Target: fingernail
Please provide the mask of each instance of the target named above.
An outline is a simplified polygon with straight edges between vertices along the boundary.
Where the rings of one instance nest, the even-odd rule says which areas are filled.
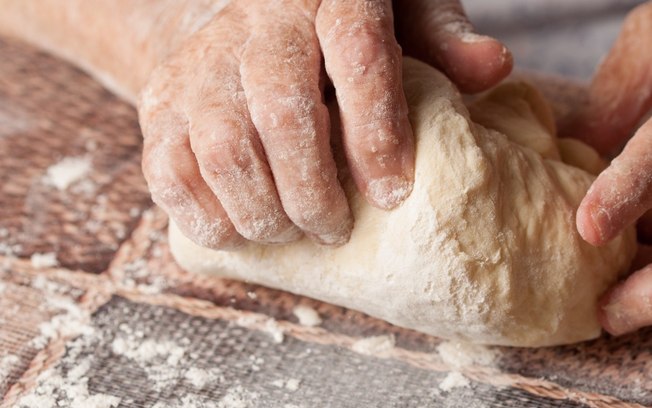
[[[336,231],[329,233],[317,235],[318,234],[307,233],[307,236],[312,240],[316,242],[321,245],[332,246],[340,246],[346,244],[349,240],[351,236],[351,232],[353,228],[353,220],[351,219],[341,225]]]
[[[485,35],[480,35],[473,32],[461,32],[455,34],[459,39],[462,42],[466,44],[471,44],[485,42],[494,40],[493,38]]]
[[[303,232],[299,228],[292,224],[285,230],[280,232],[276,235],[270,238],[270,244],[283,244],[295,241],[299,239],[303,236]]]
[[[608,235],[608,231],[605,231],[608,225],[610,220],[610,216],[608,212],[603,208],[598,207],[595,211],[592,211],[590,215],[591,221],[591,227],[593,231],[594,241],[597,243],[602,244],[610,238]]]
[[[367,198],[380,208],[388,210],[394,208],[406,199],[411,192],[413,187],[413,182],[401,176],[388,176],[373,180],[368,184],[367,191]]]

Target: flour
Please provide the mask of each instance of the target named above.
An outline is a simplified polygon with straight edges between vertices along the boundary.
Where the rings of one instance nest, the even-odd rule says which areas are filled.
[[[30,256],[31,265],[35,268],[46,268],[55,267],[59,265],[57,258],[57,254],[53,252],[46,253],[35,253]]]
[[[155,294],[160,293],[165,289],[169,288],[170,284],[164,274],[155,274],[151,273],[147,261],[143,258],[138,258],[130,262],[126,263],[114,271],[117,275],[118,273],[120,282],[126,287],[131,288],[137,288],[140,292],[148,294]]]
[[[453,371],[448,374],[445,378],[439,385],[439,389],[447,392],[455,388],[469,387],[470,383],[469,379],[459,372]]]
[[[212,369],[202,369],[194,367],[190,367],[186,372],[183,377],[195,388],[200,389],[204,388],[207,384],[210,385],[214,384],[216,382],[224,382],[224,377],[220,374],[220,370],[216,368]]]
[[[290,391],[293,392],[297,391],[299,388],[301,381],[300,379],[293,378],[289,378],[291,379],[288,379],[285,385],[285,388]]]
[[[73,301],[66,297],[50,294],[44,298],[49,307],[62,311],[49,320],[42,323],[38,326],[40,334],[32,339],[28,344],[37,349],[43,349],[52,339],[63,338],[71,338],[83,335],[87,336],[92,335],[94,331],[93,327],[88,324],[90,318],[87,312],[76,305]]]
[[[57,163],[50,166],[46,171],[46,177],[47,181],[61,191],[65,190],[72,184],[86,177],[92,166],[90,157],[67,157]]]
[[[459,368],[474,365],[491,366],[497,358],[497,351],[485,346],[464,342],[446,341],[437,346],[437,352],[444,362],[455,368]]]
[[[284,388],[288,390],[289,391],[294,392],[298,390],[301,383],[301,379],[292,378],[290,378],[286,380],[282,379],[278,379],[271,382],[272,385],[279,388]]]
[[[393,335],[380,335],[382,336],[377,336],[360,339],[353,344],[352,350],[361,354],[370,355],[376,355],[385,352],[394,348],[395,344],[395,339]]]
[[[111,348],[114,353],[130,359],[140,367],[146,374],[154,390],[160,391],[176,383],[184,374],[183,370],[179,367],[179,363],[186,353],[184,348],[172,341],[157,341],[150,339],[144,339],[137,333],[131,333],[127,327],[121,327],[123,334],[112,341]]]
[[[147,363],[158,357],[164,357],[167,364],[171,366],[176,366],[185,353],[185,350],[174,343],[170,341],[164,341],[158,342],[150,339],[141,341],[132,337],[127,338],[118,338],[113,341],[112,346],[113,353],[123,355],[140,363]]]
[[[293,314],[298,318],[300,325],[312,327],[320,325],[323,322],[316,310],[311,307],[303,305],[298,305],[293,310]]]
[[[255,355],[251,355],[249,358],[252,364],[251,366],[251,370],[255,372],[260,371],[262,365],[265,362],[263,358]]]
[[[87,372],[90,367],[90,360],[85,360],[65,375],[63,375],[51,369],[40,374],[37,380],[38,385],[27,394],[20,398],[17,404],[17,408],[57,408],[61,407],[80,408],[113,408],[118,406],[122,398],[100,393],[90,394],[88,387],[88,377],[86,377]]]
[[[7,354],[0,358],[0,385],[4,384],[8,381],[11,371],[20,361],[18,356],[11,354]]]
[[[227,390],[226,394],[218,403],[218,408],[252,408],[258,406],[257,402],[260,396],[257,393],[249,391],[238,385]]]
[[[22,245],[18,244],[11,245],[7,243],[3,242],[0,242],[0,255],[3,255],[7,257],[15,257],[17,253],[21,252],[22,250]]]
[[[284,334],[283,330],[274,319],[269,319],[265,326],[265,331],[271,336],[274,343],[279,344],[283,342],[284,338]]]

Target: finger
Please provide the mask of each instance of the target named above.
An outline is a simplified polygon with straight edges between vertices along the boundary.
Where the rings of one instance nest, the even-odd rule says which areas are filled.
[[[203,181],[189,143],[187,131],[187,124],[182,115],[166,109],[140,105],[139,115],[144,137],[142,168],[154,201],[173,219],[185,236],[197,244],[208,248],[219,249],[238,247],[243,241],[242,237],[238,235],[217,198]]]
[[[564,137],[576,137],[591,145],[604,155],[612,154],[624,143],[644,116],[652,107],[652,50],[649,46],[649,40],[652,36],[652,1],[634,9],[625,20],[621,31],[614,45],[604,61],[599,67],[592,81],[589,92],[588,105],[566,120],[561,127]]]
[[[624,334],[645,326],[652,325],[652,265],[649,265],[636,272],[623,282],[618,284],[603,296],[600,302],[600,307],[598,313],[601,324],[607,331],[613,335],[619,335]]]
[[[302,13],[286,9],[283,16],[285,21],[292,21],[292,25],[280,23],[268,24],[269,16],[260,19],[257,32],[248,42],[242,57],[241,73],[246,96],[252,119],[258,131],[267,156],[284,209],[292,221],[305,232],[320,242],[327,244],[342,244],[348,241],[352,226],[352,218],[345,195],[337,179],[337,171],[330,146],[330,134],[328,112],[323,102],[319,86],[320,64],[319,46],[311,21]]]
[[[618,234],[624,228],[633,223],[646,211],[652,207],[652,120],[641,127],[622,152],[605,171],[600,174],[587,193],[579,207],[577,215],[577,226],[581,235],[585,240],[594,245],[603,245]]]
[[[485,90],[498,83],[511,72],[513,61],[511,54],[503,44],[493,38],[476,34],[463,9],[459,0],[403,0],[395,7],[397,34],[400,43],[405,49],[406,54],[416,57],[441,68],[452,81],[464,92],[477,92]]]
[[[342,0],[326,0],[321,3],[316,20],[317,32],[325,60],[326,69],[335,87],[343,129],[343,144],[352,175],[358,187],[372,204],[382,209],[391,209],[401,203],[411,192],[414,176],[414,146],[411,128],[407,116],[407,106],[402,83],[401,51],[394,37],[392,12],[389,0],[346,1]]]
[[[297,239],[301,234],[285,213],[275,187],[274,182],[256,131],[249,115],[239,77],[239,68],[236,61],[229,61],[227,50],[209,54],[221,57],[206,64],[206,72],[198,72],[198,77],[202,78],[201,84],[193,94],[193,100],[188,102],[191,107],[188,112],[191,148],[197,159],[202,176],[210,188],[219,199],[238,232],[244,237],[253,241],[271,243],[281,243]]]

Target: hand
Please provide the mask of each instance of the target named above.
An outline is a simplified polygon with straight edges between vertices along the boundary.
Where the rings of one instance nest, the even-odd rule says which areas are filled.
[[[603,154],[609,154],[621,146],[652,106],[652,50],[648,47],[652,37],[652,2],[648,2],[632,11],[625,20],[622,30],[614,46],[594,77],[590,89],[588,105],[572,115],[565,125],[565,135],[579,138],[592,145]],[[641,217],[652,207],[652,119],[639,128],[620,154],[613,160],[611,164],[595,181],[580,205],[577,215],[577,227],[583,238],[593,245],[603,245]],[[652,324],[652,265],[648,265],[633,273],[626,281],[615,286],[601,299],[600,319],[605,329],[616,336]],[[640,225],[646,229],[650,217],[644,216]]]
[[[394,36],[392,7],[390,0],[288,0],[273,2],[258,0],[238,0],[229,5],[157,68],[142,93],[138,108],[144,137],[143,170],[155,202],[165,209],[186,236],[198,244],[212,248],[234,247],[246,240],[267,243],[281,243],[294,240],[305,234],[323,244],[342,244],[349,239],[353,220],[337,172],[330,148],[329,116],[322,97],[325,80],[320,63],[323,54],[326,71],[335,88],[343,129],[343,143],[350,171],[357,186],[371,204],[387,210],[396,207],[411,192],[414,175],[414,146],[401,79],[401,50]],[[407,49],[438,65],[466,90],[476,91],[491,86],[510,72],[511,58],[503,45],[494,40],[472,34],[458,1],[414,0],[398,2],[399,23]]]

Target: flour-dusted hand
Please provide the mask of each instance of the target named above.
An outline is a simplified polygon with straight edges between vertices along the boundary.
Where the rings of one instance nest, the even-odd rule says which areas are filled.
[[[320,51],[314,23],[318,2],[288,2],[238,1],[231,4],[206,26],[190,38],[177,52],[155,71],[140,100],[139,113],[145,139],[143,169],[155,201],[165,209],[188,237],[201,245],[214,248],[237,244],[243,238],[257,242],[280,243],[298,238],[303,231],[325,243],[333,244],[345,242],[350,234],[352,220],[346,199],[337,179],[335,164],[330,151],[328,112],[322,100],[320,85]]]
[[[340,183],[330,147],[330,122],[323,96],[326,74],[334,86],[343,128],[342,139],[348,165],[356,185],[371,204],[383,209],[395,208],[411,193],[414,177],[414,145],[401,78],[401,49],[395,37],[392,5],[390,0],[287,0],[283,1],[235,0],[156,68],[139,101],[139,115],[145,139],[143,169],[155,201],[167,211],[186,235],[200,245],[213,248],[236,246],[245,240],[267,243],[287,243],[305,234],[323,244],[342,244],[348,240],[354,222]],[[480,90],[494,84],[510,71],[511,59],[503,46],[494,40],[470,34],[471,27],[457,1],[409,1],[396,3],[403,19],[396,25],[405,31],[405,44],[416,51],[436,47],[432,60],[467,90]],[[472,71],[481,65],[487,68],[477,70],[477,82],[472,77]],[[322,54],[326,69],[322,73]]]
[[[564,125],[566,135],[580,138],[606,155],[624,144],[629,136],[652,106],[652,52],[649,47],[652,36],[652,2],[648,2],[632,11],[625,20],[622,30],[614,46],[594,77],[591,85],[588,104],[570,117]],[[628,226],[635,222],[652,208],[652,119],[638,129],[622,151],[595,181],[580,206],[577,215],[577,227],[583,238],[593,245],[604,245]],[[604,327],[613,334],[622,334],[652,323],[652,264],[637,271],[625,281],[614,288],[603,297],[600,315]]]

